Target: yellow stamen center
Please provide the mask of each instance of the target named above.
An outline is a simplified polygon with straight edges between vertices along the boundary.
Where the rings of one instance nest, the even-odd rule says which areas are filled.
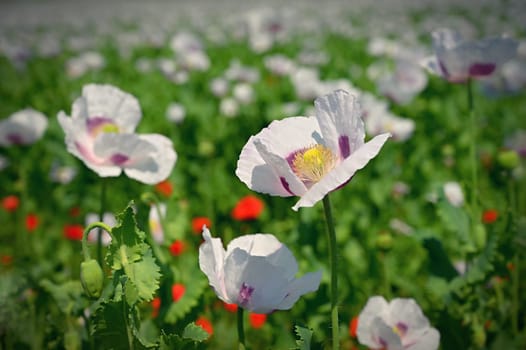
[[[294,157],[292,161],[292,168],[296,175],[308,186],[309,186],[317,182],[331,170],[336,166],[337,159],[330,149],[322,145],[319,144],[298,152]]]

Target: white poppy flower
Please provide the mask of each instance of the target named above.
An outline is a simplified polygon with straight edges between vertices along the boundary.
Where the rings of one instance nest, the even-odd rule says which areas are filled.
[[[66,135],[65,139],[68,151],[80,159],[101,177],[119,176],[123,169],[128,177],[147,184],[155,184],[166,179],[169,175],[177,158],[171,140],[159,134],[147,134],[141,135],[132,133],[141,117],[141,111],[137,100],[131,95],[109,85],[97,85],[91,84],[84,87],[82,96],[75,101],[72,108],[72,116],[68,117],[62,110],[59,114],[58,119]]]
[[[462,206],[464,203],[464,195],[461,187],[459,183],[451,181],[452,182],[446,182],[443,186],[443,191],[446,198],[451,205],[458,207]]]
[[[149,213],[149,219],[148,221],[151,234],[155,242],[161,245],[164,241],[164,233],[162,225],[161,220],[165,218],[167,208],[165,203],[159,203],[159,211],[156,205],[151,205]],[[161,217],[158,215],[160,210]]]
[[[436,329],[430,326],[429,322],[414,299],[395,298],[389,304],[382,296],[372,296],[368,301],[366,305],[359,315],[358,319],[357,336],[360,343],[367,346],[371,349],[400,350],[435,350],[439,348],[440,334]]]
[[[255,234],[242,236],[232,240],[225,251],[220,238],[212,238],[208,229],[204,227],[203,232],[204,243],[199,248],[199,262],[200,268],[206,275],[217,296],[223,301],[230,304],[234,303],[247,310],[257,313],[269,313],[275,310],[287,310],[291,308],[301,295],[318,290],[321,278],[321,271],[308,273],[298,279],[295,278],[298,268],[297,262],[289,249],[270,234]]]
[[[4,120],[0,121],[0,145],[9,147],[15,145],[27,145],[32,144],[42,137],[48,125],[48,121],[45,115],[31,108],[27,108],[20,111],[16,112]]]
[[[389,133],[379,135],[364,144],[365,133],[359,105],[356,97],[342,90],[338,90],[315,100],[316,117],[291,117],[272,122],[269,126],[250,138],[241,153],[237,165],[236,176],[252,190],[282,197],[299,196],[299,200],[292,209],[312,206],[330,192],[346,184],[356,172],[364,167],[370,160],[376,156],[389,137]]]
[[[464,40],[459,33],[448,28],[442,28],[432,32],[433,44],[435,55],[424,59],[423,64],[429,71],[442,77],[453,83],[459,83],[467,81],[470,78],[478,78],[491,75],[497,67],[515,56],[517,52],[518,42],[510,38],[500,37],[492,37],[474,41]]]

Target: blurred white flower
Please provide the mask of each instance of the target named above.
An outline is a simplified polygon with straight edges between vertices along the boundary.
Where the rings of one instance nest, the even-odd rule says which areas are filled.
[[[178,103],[173,102],[168,105],[166,112],[166,118],[170,121],[178,124],[182,122],[185,119],[186,113],[184,106]]]
[[[237,117],[239,112],[239,105],[237,101],[233,98],[232,98],[226,97],[228,98],[223,98],[220,103],[220,113],[225,116],[230,118]]]
[[[213,95],[217,97],[224,97],[227,93],[229,89],[229,84],[227,80],[223,78],[214,78],[210,83],[210,89]]]
[[[318,290],[322,274],[321,271],[308,273],[298,279],[294,278],[298,271],[298,266],[296,260],[289,249],[270,234],[256,234],[246,235],[236,238],[229,243],[226,252],[220,238],[212,238],[208,229],[204,226],[203,231],[204,242],[199,249],[199,267],[206,275],[217,296],[226,303],[235,304],[247,310],[257,313],[270,313],[276,310],[290,310],[301,295]]]
[[[14,113],[7,118],[0,121],[0,145],[7,147],[22,145],[29,145],[34,143],[42,137],[48,125],[48,120],[44,114],[31,108],[27,108]]]
[[[102,177],[112,177],[119,176],[123,170],[127,176],[141,182],[148,184],[155,184],[167,178],[171,172],[177,157],[170,139],[160,134],[135,134],[134,130],[141,117],[141,112],[139,104],[136,98],[111,85],[104,85],[88,84],[83,87],[82,96],[76,99],[72,106],[71,117],[67,116],[62,110],[58,115],[58,120],[65,134],[65,141],[69,152],[83,161],[85,165]]]
[[[105,60],[103,56],[99,53],[94,51],[87,51],[75,57],[69,59],[66,63],[66,71],[68,76],[72,78],[77,78],[83,75],[89,71],[94,71],[99,70],[105,66]]]
[[[161,221],[161,216],[163,220],[166,216],[166,212],[167,208],[165,203],[158,203],[159,209],[158,210],[156,205],[150,205],[149,218],[148,222],[151,234],[155,242],[161,245],[164,241],[164,233]],[[159,218],[159,216],[159,210],[161,215]]]
[[[50,176],[51,180],[58,183],[63,184],[67,184],[71,182],[75,176],[76,176],[77,172],[76,168],[69,166],[61,165],[56,162],[54,162],[51,167]]]
[[[457,182],[446,182],[443,186],[443,191],[446,198],[449,203],[454,206],[459,207],[463,205],[464,203],[464,195],[461,187],[459,183]]]
[[[274,74],[280,76],[285,76],[291,74],[295,70],[296,66],[293,60],[281,54],[276,54],[274,55],[266,56],[264,59],[264,64],[267,69]]]
[[[440,341],[440,334],[435,328],[431,327],[428,320],[414,299],[395,298],[389,303],[381,296],[374,296],[370,298],[358,317],[357,336],[360,343],[372,349],[399,350],[434,350],[438,349]]]
[[[427,86],[427,76],[419,65],[414,64],[407,61],[397,61],[394,72],[383,76],[377,80],[377,88],[380,93],[398,104],[407,104]]]
[[[251,85],[247,83],[238,83],[233,87],[233,91],[232,93],[234,98],[241,104],[248,104],[252,102],[254,98],[254,91]]]

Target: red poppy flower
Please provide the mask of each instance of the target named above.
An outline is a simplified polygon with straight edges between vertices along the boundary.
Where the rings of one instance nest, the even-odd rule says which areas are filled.
[[[31,213],[26,216],[25,224],[28,231],[33,231],[38,227],[39,223],[39,219],[36,214]]]
[[[65,226],[64,227],[63,233],[66,238],[72,240],[81,240],[83,235],[83,231],[84,229],[82,225],[76,224],[69,224]]]
[[[161,300],[159,297],[155,297],[151,302],[152,310],[152,318],[154,318],[158,316],[160,307],[161,305]]]
[[[162,195],[166,197],[170,197],[172,195],[173,191],[173,187],[172,183],[168,180],[165,180],[155,185],[155,190]]]
[[[250,313],[249,316],[249,320],[250,324],[253,328],[258,329],[262,327],[265,323],[267,318],[267,314],[262,314]]]
[[[234,303],[223,303],[224,308],[229,312],[235,313],[237,311],[238,305]]]
[[[205,330],[209,335],[209,336],[213,335],[213,327],[211,323],[208,319],[203,316],[200,316],[195,322],[195,324],[199,326]]]
[[[14,195],[10,195],[5,197],[4,197],[2,201],[2,205],[5,210],[9,212],[14,212],[19,207],[20,201],[18,197]]]
[[[487,209],[489,210],[485,210],[482,215],[482,222],[486,224],[490,224],[494,222],[498,219],[499,214],[497,210],[495,209]]]
[[[185,242],[180,240],[175,240],[170,246],[170,253],[174,256],[178,256],[182,254],[186,248],[186,246]]]
[[[9,255],[2,255],[1,254],[0,259],[1,264],[6,266],[11,264],[13,260],[13,257]]]
[[[252,195],[248,195],[240,199],[232,211],[231,215],[234,219],[239,221],[252,220],[257,219],[261,214],[264,208],[264,203],[257,197]]]
[[[359,321],[358,316],[356,316],[352,318],[352,319],[349,326],[349,333],[351,337],[356,338],[357,335],[358,319]]]
[[[179,283],[177,283],[172,286],[172,298],[174,302],[177,302],[178,301],[184,296],[186,289],[184,285]]]
[[[205,217],[196,217],[192,219],[192,228],[193,232],[197,234],[201,234],[202,232],[203,225],[206,225],[207,229],[211,227],[211,222],[209,218]]]

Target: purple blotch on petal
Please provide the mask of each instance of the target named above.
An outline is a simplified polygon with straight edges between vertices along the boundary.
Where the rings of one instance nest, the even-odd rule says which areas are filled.
[[[238,299],[238,304],[242,306],[244,306],[249,302],[253,292],[254,292],[254,288],[250,286],[243,282],[239,292]]]
[[[398,331],[400,336],[403,336],[407,333],[408,327],[409,329],[408,325],[402,322],[398,322],[397,324],[396,322],[396,327]]]
[[[105,124],[107,124],[112,123],[112,119],[100,116],[96,116],[88,119],[87,119],[86,123],[89,133],[91,133],[99,127]]]
[[[119,165],[118,166],[122,165],[129,160],[129,157],[123,154],[117,153],[110,157],[110,161],[115,165]]]
[[[496,66],[494,63],[473,63],[469,68],[469,75],[472,76],[477,77],[490,75],[495,70]]]
[[[340,152],[341,157],[345,159],[346,158],[350,155],[350,147],[349,140],[348,136],[344,135],[341,135],[338,140],[338,141]]]
[[[280,177],[280,180],[281,184],[283,187],[289,194],[294,195],[294,194],[290,189],[290,187],[288,183],[284,177]]]
[[[15,145],[19,145],[23,144],[23,138],[18,134],[9,134],[8,133],[7,138],[11,144]]]

